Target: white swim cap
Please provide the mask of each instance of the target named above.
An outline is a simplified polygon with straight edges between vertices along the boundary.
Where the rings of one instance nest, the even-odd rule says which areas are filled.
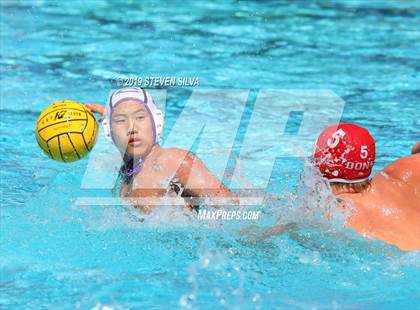
[[[121,103],[128,100],[132,100],[136,101],[145,106],[151,118],[154,137],[154,143],[157,144],[163,132],[164,120],[163,113],[156,107],[150,94],[146,91],[141,88],[134,88],[125,88],[116,90],[111,93],[108,100],[106,110],[106,115],[102,122],[103,127],[105,134],[113,144],[112,128],[111,123],[113,110]]]

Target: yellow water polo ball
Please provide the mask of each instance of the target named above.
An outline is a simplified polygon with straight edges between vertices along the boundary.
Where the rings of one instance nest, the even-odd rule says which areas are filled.
[[[36,127],[36,138],[39,145],[46,155],[55,160],[62,162],[74,162],[86,156],[92,149],[96,142],[98,134],[98,125],[94,116],[83,104],[70,100],[62,100],[54,103],[47,107],[39,116]]]

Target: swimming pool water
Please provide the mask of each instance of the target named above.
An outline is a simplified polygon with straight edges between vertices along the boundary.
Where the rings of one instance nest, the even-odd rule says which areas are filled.
[[[341,227],[342,218],[323,223],[322,212],[304,189],[309,184],[299,184],[299,175],[303,170],[302,161],[292,158],[278,158],[268,189],[281,197],[251,210],[262,210],[261,221],[235,221],[201,222],[194,215],[162,209],[141,221],[136,213],[120,206],[104,205],[81,206],[76,203],[79,197],[112,197],[111,190],[80,187],[90,158],[68,165],[52,162],[42,154],[35,140],[34,129],[38,114],[49,104],[60,99],[72,99],[84,102],[104,102],[113,85],[109,80],[119,76],[179,76],[198,77],[202,88],[251,89],[254,96],[260,89],[329,89],[346,101],[342,119],[369,128],[377,143],[376,172],[397,158],[409,154],[411,146],[420,139],[418,106],[419,92],[420,5],[418,1],[340,1],[306,3],[289,1],[233,1],[210,3],[187,1],[156,2],[90,1],[57,2],[43,1],[4,1],[0,2],[1,68],[1,156],[0,265],[0,309],[167,309],[418,309],[420,288],[419,253],[400,251],[381,242],[365,239]],[[168,90],[165,117],[167,137],[194,89],[173,88]],[[298,222],[299,230],[259,242],[252,242],[253,231],[274,223],[279,216]],[[106,152],[96,165],[107,167],[110,151],[102,134],[90,157]],[[233,107],[224,106],[215,122],[223,122]],[[244,128],[252,102],[246,108],[239,132],[246,132]],[[211,112],[211,107],[202,106],[200,118]],[[298,207],[303,200],[309,203],[306,212]],[[299,197],[292,193],[297,185],[302,191]],[[264,161],[255,161],[255,170],[264,165]],[[106,178],[103,171],[97,178]],[[189,138],[179,136],[179,142]]]

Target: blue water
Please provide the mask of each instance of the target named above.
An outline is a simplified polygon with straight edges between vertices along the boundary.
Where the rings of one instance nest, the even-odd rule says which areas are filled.
[[[50,103],[64,98],[86,102],[104,102],[116,76],[187,76],[200,78],[200,87],[250,89],[255,93],[264,88],[298,89],[329,89],[346,101],[342,120],[369,128],[377,143],[376,172],[397,158],[409,154],[411,146],[420,139],[419,125],[420,5],[418,1],[314,1],[310,3],[287,1],[231,1],[216,3],[173,1],[163,4],[158,2],[88,1],[57,2],[43,1],[0,1],[1,68],[1,181],[0,242],[0,309],[167,309],[418,309],[420,288],[419,252],[406,253],[377,241],[365,239],[341,227],[342,222],[322,223],[317,220],[320,215],[316,208],[310,209],[314,221],[303,212],[292,209],[302,198],[293,195],[303,168],[301,160],[277,160],[269,189],[282,197],[278,202],[253,208],[263,210],[263,219],[258,222],[218,222],[204,223],[187,214],[169,214],[166,210],[140,221],[135,213],[120,206],[99,205],[79,206],[76,200],[81,197],[113,197],[110,190],[80,188],[90,158],[66,165],[51,161],[42,154],[35,140],[34,129],[37,116]],[[280,213],[300,223],[298,231],[255,243],[249,241],[249,233],[240,234],[251,225],[266,226],[274,223]],[[165,119],[168,136],[193,89],[173,88],[168,90]],[[102,135],[90,157],[107,148],[107,143]],[[229,112],[228,105],[220,112],[220,123]],[[240,126],[245,126],[249,111],[250,103]],[[203,106],[202,116],[211,108]],[[108,165],[106,161],[98,160],[98,165]],[[265,162],[256,162],[256,169]]]

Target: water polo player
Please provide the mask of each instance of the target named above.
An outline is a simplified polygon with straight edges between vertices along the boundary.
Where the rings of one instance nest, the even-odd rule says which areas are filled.
[[[314,161],[324,177],[328,179],[332,190],[339,198],[343,207],[350,206],[355,210],[346,221],[346,225],[351,227],[364,236],[379,239],[405,250],[420,250],[420,154],[414,154],[399,159],[386,167],[371,179],[369,179],[375,159],[375,142],[367,129],[351,124],[338,124],[325,129],[318,138],[314,151]]]
[[[230,197],[234,196],[216,177],[211,174],[200,159],[191,152],[175,148],[164,149],[160,147],[159,142],[163,129],[163,116],[154,103],[149,93],[140,88],[125,88],[113,92],[110,96],[106,107],[98,104],[84,104],[93,112],[101,114],[104,118],[102,122],[105,133],[122,154],[123,164],[120,170],[120,176],[122,180],[120,196],[124,197],[139,198],[136,203],[144,212],[155,206],[156,198],[168,197],[179,197],[184,198],[187,207],[191,207],[186,198],[196,198]]]
[[[320,135],[315,144],[313,156],[315,165],[320,171],[323,177],[327,179],[333,192],[338,197],[338,205],[345,209],[351,209],[351,214],[346,220],[346,226],[352,228],[364,237],[380,239],[403,250],[420,250],[420,163],[419,144],[412,149],[412,155],[397,160],[386,167],[370,180],[370,176],[375,160],[375,141],[367,129],[351,124],[338,124],[327,128]],[[256,240],[262,240],[274,235],[280,235],[294,228],[294,225],[277,225],[264,230],[257,236]]]

